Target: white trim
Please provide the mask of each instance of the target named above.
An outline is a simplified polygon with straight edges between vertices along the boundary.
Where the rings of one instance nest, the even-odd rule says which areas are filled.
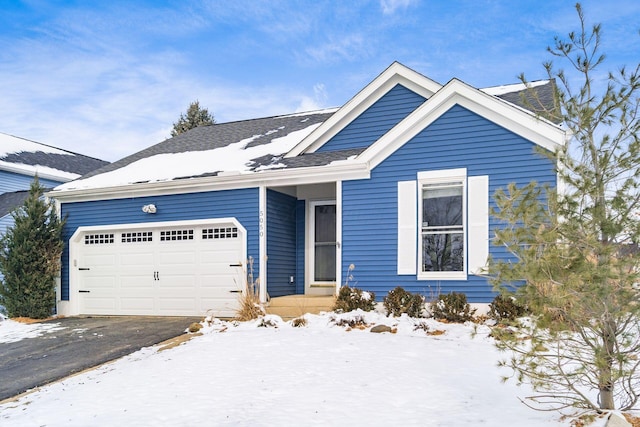
[[[483,175],[481,176],[472,176],[468,177],[467,197],[469,209],[467,213],[468,221],[467,243],[466,245],[468,257],[468,272],[472,275],[479,275],[486,274],[486,268],[489,255],[489,175]]]
[[[342,233],[342,181],[337,181],[336,184],[336,243],[337,241],[336,250],[336,283],[335,296],[339,292],[342,281]]]
[[[79,277],[78,267],[82,237],[85,233],[111,231],[112,230],[149,229],[182,226],[193,226],[222,223],[232,223],[242,235],[244,241],[242,258],[246,264],[247,252],[247,231],[237,219],[233,217],[226,217],[222,218],[214,218],[195,220],[171,221],[139,223],[114,224],[95,226],[84,226],[78,227],[68,241],[69,251],[69,262],[68,266],[69,280],[69,300],[58,300],[57,314],[62,315],[78,315],[80,310],[78,293]]]
[[[397,246],[397,275],[416,275],[418,263],[417,258],[418,243],[419,239],[417,230],[418,220],[418,203],[417,182],[414,180],[410,181],[402,181],[398,182],[398,223]]]
[[[80,177],[81,175],[76,173],[60,171],[60,174],[57,174],[55,169],[51,167],[39,165],[23,165],[0,161],[0,170],[27,176],[34,177],[37,175],[40,179],[44,179],[62,182],[65,183]]]
[[[291,150],[285,157],[294,157],[304,153],[314,152],[325,143],[381,98],[398,83],[426,98],[430,97],[443,87],[438,83],[395,61],[384,71],[329,118]]]
[[[466,243],[468,234],[467,213],[467,181],[466,168],[460,168],[458,169],[452,169],[436,171],[426,171],[418,173],[417,189],[418,193],[418,213],[417,234],[418,238],[417,257],[418,261],[417,274],[417,280],[467,280],[468,250]],[[463,267],[461,271],[448,271],[422,272],[423,257],[422,242],[422,229],[423,217],[422,198],[423,188],[425,184],[431,184],[441,182],[447,182],[452,180],[460,181],[462,185],[462,224],[464,244]]]
[[[467,168],[457,168],[455,169],[437,170],[425,171],[421,171],[417,173],[417,180],[428,180],[430,183],[435,182],[445,182],[451,179],[462,179],[466,178],[467,174]]]
[[[370,175],[370,169],[366,163],[350,161],[348,163],[334,164],[318,167],[309,167],[290,169],[274,170],[231,176],[221,176],[203,177],[190,179],[130,184],[99,188],[87,188],[64,190],[54,190],[46,193],[47,196],[61,201],[65,203],[101,200],[108,200],[128,198],[191,193],[250,188],[255,188],[259,185],[272,186],[289,186],[324,183],[332,183],[338,180],[369,179]]]
[[[267,249],[267,201],[266,191],[267,189],[264,185],[259,188],[259,273],[259,294],[260,302],[264,303],[267,302],[267,262],[268,258]]]
[[[459,105],[493,122],[546,149],[552,151],[565,144],[565,131],[555,125],[511,104],[477,90],[458,80],[454,79],[420,106],[396,126],[384,135],[358,156],[357,160],[369,163],[371,170],[455,105]]]

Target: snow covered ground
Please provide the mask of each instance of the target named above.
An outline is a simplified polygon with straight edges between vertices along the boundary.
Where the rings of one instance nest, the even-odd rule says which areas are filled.
[[[328,314],[307,316],[308,325],[297,328],[275,316],[264,318],[275,326],[260,327],[261,321],[240,323],[215,320],[204,327],[202,335],[174,348],[162,351],[157,347],[146,348],[117,361],[42,388],[17,400],[0,405],[0,425],[4,427],[23,426],[115,426],[144,425],[177,426],[407,426],[569,426],[569,421],[561,422],[557,413],[532,411],[517,400],[531,392],[528,388],[500,382],[501,370],[495,365],[501,356],[495,349],[486,326],[478,326],[473,337],[474,325],[442,324],[430,319],[421,320],[423,327],[416,329],[416,319],[390,318],[374,313],[360,313],[369,324],[385,324],[397,329],[396,333],[370,333],[370,327],[363,330],[336,325],[336,320],[353,318],[356,314]],[[0,320],[0,340],[15,339],[21,330],[24,336],[49,332],[40,325],[25,325]]]

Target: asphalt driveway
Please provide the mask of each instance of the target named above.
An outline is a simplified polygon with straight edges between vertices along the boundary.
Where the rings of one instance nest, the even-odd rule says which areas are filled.
[[[179,317],[126,317],[75,317],[55,319],[45,322],[56,324],[63,328],[36,338],[26,338],[16,343],[0,343],[0,401],[11,397],[38,386],[44,385],[72,374],[124,356],[143,348],[154,345],[182,334],[191,323],[203,319]]]

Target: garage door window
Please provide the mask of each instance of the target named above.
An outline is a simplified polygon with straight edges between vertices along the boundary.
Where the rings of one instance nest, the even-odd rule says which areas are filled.
[[[216,228],[210,228],[202,230],[202,240],[211,239],[223,239],[238,238],[238,231],[237,227],[218,227]]]
[[[185,230],[169,230],[160,232],[160,241],[173,241],[190,240],[194,240],[194,229],[187,229]]]
[[[140,232],[128,232],[122,233],[122,243],[150,242],[153,241],[153,231],[142,231]]]
[[[114,236],[113,232],[108,234],[95,234],[85,235],[84,240],[84,244],[87,245],[106,244],[110,244],[114,243]]]

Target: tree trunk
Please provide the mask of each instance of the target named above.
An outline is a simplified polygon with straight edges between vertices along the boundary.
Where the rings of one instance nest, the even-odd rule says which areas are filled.
[[[613,370],[614,356],[616,340],[615,335],[615,322],[610,315],[607,315],[603,325],[602,333],[604,356],[604,366],[600,369],[599,386],[599,401],[600,409],[607,410],[615,410],[614,391],[614,382],[612,374]]]

